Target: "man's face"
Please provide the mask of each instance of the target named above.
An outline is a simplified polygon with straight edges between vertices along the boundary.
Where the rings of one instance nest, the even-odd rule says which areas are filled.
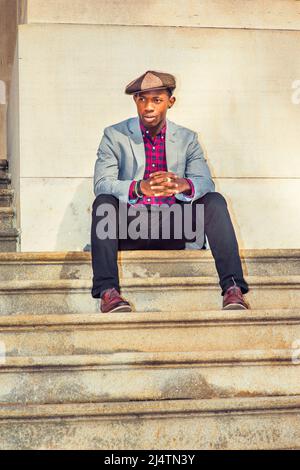
[[[167,90],[151,90],[153,91],[141,92],[133,96],[137,107],[138,114],[142,122],[146,128],[154,128],[158,126],[165,118],[167,113],[168,108],[171,108],[176,100],[174,96],[169,97]]]

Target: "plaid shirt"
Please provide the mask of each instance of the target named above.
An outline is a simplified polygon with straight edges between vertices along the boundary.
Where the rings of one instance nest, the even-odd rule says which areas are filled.
[[[168,171],[167,166],[165,146],[166,126],[166,120],[163,127],[157,135],[152,139],[150,132],[146,129],[140,119],[139,122],[144,142],[145,150],[146,162],[145,166],[144,179],[148,179],[151,173],[158,171]],[[151,197],[143,195],[143,197],[138,199],[134,206],[141,204],[155,204],[157,205],[166,204],[170,205],[176,203],[176,196],[165,196]],[[134,190],[136,180],[133,180],[129,188],[129,200],[135,200],[137,196]],[[192,199],[194,196],[194,187],[192,181],[186,178],[190,185],[191,189],[183,193]]]

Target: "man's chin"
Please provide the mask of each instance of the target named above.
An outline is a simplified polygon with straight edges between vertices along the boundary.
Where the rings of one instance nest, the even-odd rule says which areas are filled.
[[[156,127],[159,123],[160,122],[156,119],[151,121],[143,119],[142,120],[142,121],[145,127],[148,128]]]

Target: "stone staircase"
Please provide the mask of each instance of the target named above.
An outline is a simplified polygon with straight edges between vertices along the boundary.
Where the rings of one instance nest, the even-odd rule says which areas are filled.
[[[56,253],[0,253],[0,338],[3,354],[0,370],[0,449],[178,449],[300,449],[300,293],[300,250],[240,250],[245,274],[250,287],[247,297],[252,309],[248,311],[222,311],[220,289],[213,259],[210,250],[178,251],[145,251],[119,252],[119,267],[122,291],[135,308],[135,313],[98,314],[96,301],[90,297],[91,273],[90,253],[80,252]]]
[[[14,192],[11,188],[11,177],[8,171],[6,136],[6,124],[7,104],[0,104],[0,252],[13,252],[17,250],[18,244],[18,238],[19,234],[18,231],[15,227],[15,210],[13,206],[13,202]]]

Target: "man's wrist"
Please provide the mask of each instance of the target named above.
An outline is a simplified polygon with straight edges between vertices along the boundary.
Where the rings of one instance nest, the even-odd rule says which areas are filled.
[[[144,190],[143,187],[145,182],[144,180],[140,180],[139,189],[140,187],[140,193],[143,195],[141,196],[145,196]]]
[[[191,195],[192,193],[192,189],[188,179],[186,178],[184,178],[186,185],[186,189],[185,189],[181,192],[186,195]]]
[[[137,197],[142,198],[143,196],[143,192],[141,188],[141,184],[142,180],[137,180],[139,181],[136,181],[135,187],[134,189],[137,196]]]

